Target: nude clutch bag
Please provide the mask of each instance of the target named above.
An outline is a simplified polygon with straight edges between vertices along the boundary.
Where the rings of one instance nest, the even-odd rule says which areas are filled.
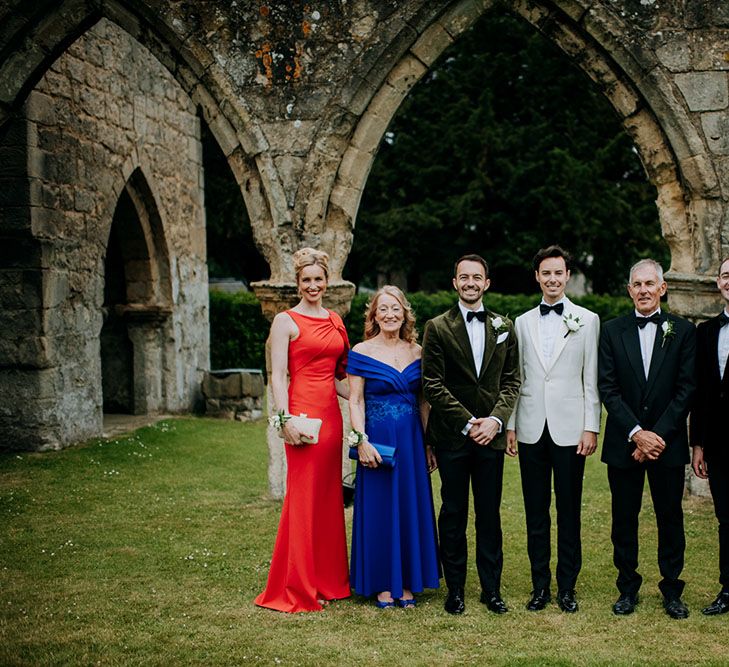
[[[301,414],[298,416],[292,415],[288,420],[302,435],[302,441],[310,444],[314,444],[318,443],[319,435],[322,424],[322,420],[317,418],[308,418],[305,414]]]

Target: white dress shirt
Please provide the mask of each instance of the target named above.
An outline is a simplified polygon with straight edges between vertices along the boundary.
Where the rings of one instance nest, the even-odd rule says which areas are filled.
[[[546,315],[540,315],[538,322],[539,335],[544,361],[549,363],[551,359],[557,337],[561,332],[561,327],[563,316],[552,310]],[[563,302],[564,298],[558,301],[554,304],[547,304],[543,299],[542,302],[546,305],[556,305]]]
[[[459,307],[463,316],[470,343],[477,376],[480,375],[481,367],[483,359],[485,344],[485,329],[486,323],[480,321],[474,317],[469,323],[466,315],[470,312],[481,312],[485,310],[482,304],[476,311],[471,311],[463,306],[459,301]]]
[[[638,329],[642,361],[646,379],[648,378],[653,349],[658,328],[657,324],[650,322],[643,327]],[[635,313],[636,318],[646,317],[650,317],[656,313],[661,313],[660,307],[657,310],[645,317],[636,310]],[[636,425],[629,434],[629,440],[633,438],[631,437],[642,428],[640,425]]]
[[[658,327],[656,323],[650,322],[643,327],[638,329],[641,350],[641,354],[646,380],[648,377],[653,350],[655,342],[655,339]],[[661,312],[659,308],[648,316],[644,316],[635,311],[636,318],[646,317],[650,317],[655,314]]]
[[[469,323],[466,315],[470,312],[479,312],[484,311],[483,305],[474,311],[467,309],[459,300],[458,304],[463,317],[470,344],[476,370],[477,377],[480,373],[485,349],[485,328],[489,323],[480,321],[474,317]],[[469,432],[473,421],[469,421],[461,432],[465,435]],[[494,416],[488,416],[498,423],[500,433],[503,426],[501,420]],[[472,416],[472,420],[476,418]]]
[[[720,378],[723,379],[728,357],[729,357],[729,324],[720,328],[718,339],[718,359]],[[725,307],[724,314],[729,318],[729,313]]]

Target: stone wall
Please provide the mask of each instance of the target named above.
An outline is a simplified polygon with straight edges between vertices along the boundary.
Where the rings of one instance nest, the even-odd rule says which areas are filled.
[[[2,296],[4,304],[13,295],[26,294],[7,324],[2,345],[3,447],[52,448],[101,433],[102,409],[100,338],[103,320],[111,314],[104,310],[105,258],[114,214],[122,192],[136,205],[137,219],[118,231],[124,259],[126,298],[115,309],[125,323],[134,352],[134,412],[187,411],[196,405],[203,370],[209,367],[206,263],[201,146],[195,106],[166,69],[149,52],[113,23],[102,20],[76,41],[51,66],[29,96],[12,137],[27,135],[25,146],[13,147],[7,134],[2,151],[14,157],[27,153],[13,162],[14,176],[21,175],[19,210],[26,218],[8,217],[9,208],[3,205],[0,233],[24,247],[15,259],[19,270],[9,271],[3,263]]]

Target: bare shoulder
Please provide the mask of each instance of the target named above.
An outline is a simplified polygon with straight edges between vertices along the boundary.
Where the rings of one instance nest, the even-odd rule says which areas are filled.
[[[371,347],[367,341],[363,341],[356,344],[350,349],[361,354],[367,354],[367,350]]]
[[[286,312],[281,312],[276,314],[273,320],[271,328],[271,333],[275,335],[287,334],[290,336],[296,336],[298,333],[298,328],[292,317]]]
[[[422,346],[417,343],[411,343],[410,351],[414,360],[422,358]]]

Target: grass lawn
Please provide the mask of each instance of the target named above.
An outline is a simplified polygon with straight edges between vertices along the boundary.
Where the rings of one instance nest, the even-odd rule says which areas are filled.
[[[530,585],[518,464],[507,459],[502,514],[505,539],[505,564],[502,592],[512,611],[496,617],[479,604],[475,565],[470,562],[466,614],[452,618],[442,610],[443,590],[422,594],[417,609],[377,611],[368,601],[356,598],[333,604],[322,613],[286,615],[254,607],[252,600],[264,585],[281,504],[267,497],[265,425],[190,418],[166,421],[124,437],[51,453],[0,455],[0,665],[88,665],[387,664],[392,665],[531,664],[729,664],[729,616],[706,618],[699,611],[718,592],[717,531],[710,499],[685,499],[687,543],[685,599],[692,613],[688,620],[673,621],[664,614],[657,586],[656,530],[648,496],[641,523],[643,589],[636,614],[619,619],[609,609],[617,596],[610,541],[610,506],[605,467],[593,456],[586,469],[583,520],[584,566],[578,586],[579,614],[562,614],[554,604],[540,614],[525,611]]]

